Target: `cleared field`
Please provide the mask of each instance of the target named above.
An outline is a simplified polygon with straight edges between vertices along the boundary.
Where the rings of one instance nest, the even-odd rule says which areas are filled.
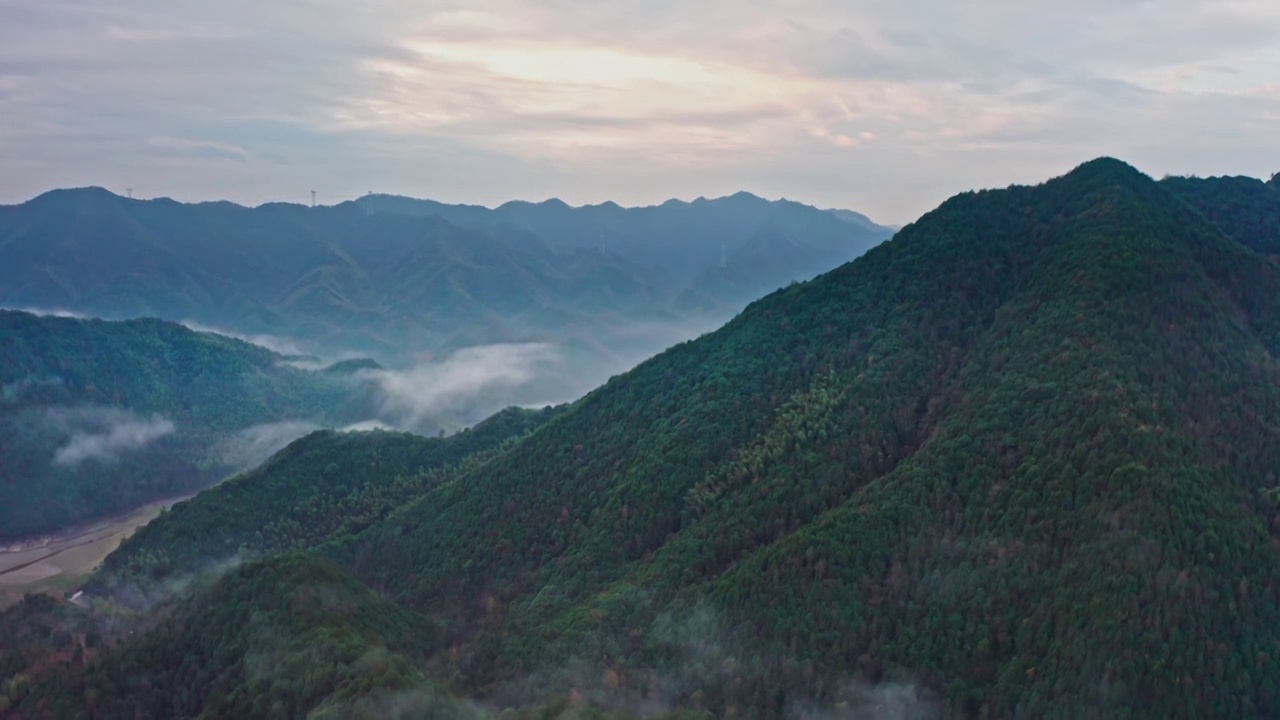
[[[42,539],[0,550],[0,608],[6,607],[30,592],[47,592],[53,594],[70,589],[76,582],[90,572],[132,532],[156,517],[164,509],[190,496],[184,496],[157,501],[124,514],[80,525]]]

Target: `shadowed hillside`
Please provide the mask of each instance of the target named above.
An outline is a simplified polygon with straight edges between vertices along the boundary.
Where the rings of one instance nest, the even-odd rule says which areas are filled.
[[[0,538],[54,530],[70,523],[133,508],[155,499],[196,491],[238,469],[239,457],[229,457],[223,444],[239,432],[273,422],[303,419],[322,424],[341,425],[370,417],[372,399],[356,379],[289,367],[282,356],[260,346],[158,320],[116,322],[50,317],[0,310],[0,524]]]

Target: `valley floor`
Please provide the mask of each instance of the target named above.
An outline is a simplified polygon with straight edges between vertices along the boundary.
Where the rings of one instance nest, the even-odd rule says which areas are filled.
[[[137,529],[159,515],[161,511],[191,496],[185,495],[156,501],[122,514],[89,522],[29,541],[14,543],[0,549],[0,610],[14,603],[27,593],[44,592],[55,594],[67,590],[95,567],[125,539]]]

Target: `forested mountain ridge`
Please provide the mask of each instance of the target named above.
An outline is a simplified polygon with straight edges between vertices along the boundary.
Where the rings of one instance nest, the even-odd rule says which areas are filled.
[[[157,498],[195,491],[239,468],[221,459],[217,444],[233,434],[265,422],[301,419],[339,425],[370,418],[372,401],[353,378],[289,367],[277,353],[242,341],[158,320],[109,321],[40,316],[0,309],[0,457],[5,458],[0,479],[0,537],[48,531],[73,522],[134,507]]]
[[[508,456],[429,496],[356,542],[349,558],[359,575],[411,606],[450,613],[454,640],[469,649],[458,667],[475,687],[527,672],[551,653],[597,647],[640,683],[647,675],[626,649],[670,604],[710,598],[730,622],[794,661],[796,676],[779,685],[776,668],[760,668],[754,689],[721,702],[783,713],[789,688],[855,672],[871,682],[892,671],[909,671],[960,709],[1000,716],[1107,714],[1266,716],[1278,708],[1276,549],[1273,469],[1280,453],[1272,431],[1280,417],[1280,375],[1275,362],[1280,282],[1276,267],[1223,235],[1144,175],[1117,161],[1100,159],[1046,185],[959,195],[849,266],[756,303],[722,330],[650,360],[587,397]],[[475,597],[492,597],[500,612],[477,615]]]
[[[131,200],[97,188],[52,191],[19,206],[0,207],[0,305],[59,308],[110,318],[149,316],[288,338],[312,351],[352,350],[388,359],[488,343],[546,339],[562,342],[590,355],[606,345],[629,355],[646,356],[691,333],[686,326],[710,327],[762,293],[832,268],[887,237],[890,231],[842,223],[823,211],[793,203],[723,200],[654,209],[616,210],[511,203],[496,211],[376,196],[331,207],[272,204],[250,209],[229,203],[182,204],[169,200]],[[733,267],[738,246],[772,236],[806,238],[802,264],[754,265],[707,289],[696,286],[698,274],[723,263]],[[650,338],[647,324],[670,329]]]
[[[864,214],[849,210],[843,209],[828,209],[827,212],[846,222],[856,225],[869,228],[880,227]]]
[[[1197,209],[1224,231],[1240,242],[1264,254],[1280,255],[1280,172],[1267,182],[1247,177],[1217,177],[1205,178],[1169,177],[1162,180],[1161,185]]]
[[[344,539],[374,524],[436,486],[485,461],[558,414],[563,408],[532,410],[510,408],[473,427],[446,437],[430,438],[399,432],[346,433],[320,430],[291,443],[264,464],[176,505],[123,542],[109,557],[85,589],[92,593],[117,593],[130,586],[144,592],[153,584],[174,575],[189,575],[228,560],[242,561],[303,550]]]
[[[502,708],[520,686],[616,708],[683,707],[725,717],[779,717],[823,710],[879,713],[908,686],[918,714],[941,706],[953,717],[1273,717],[1280,712],[1280,517],[1275,469],[1280,461],[1280,267],[1228,235],[1164,187],[1119,161],[1101,158],[1043,185],[959,194],[853,263],[755,302],[722,329],[671,349],[605,384],[496,457],[428,490],[412,505],[319,552],[350,573],[428,632],[389,665],[369,665],[354,650],[331,662],[307,656],[307,628],[275,635],[292,649],[261,698],[237,698],[242,716],[267,717],[274,697],[298,717],[326,702],[330,678],[401,663]],[[208,632],[204,666],[172,673],[176,660],[158,649],[188,645],[191,627],[178,620],[117,647],[82,678],[51,678],[9,696],[18,717],[51,716],[50,697],[87,717],[109,717],[146,701],[144,715],[230,716],[204,692],[206,677],[236,678],[246,653],[242,641]],[[280,567],[313,561],[283,559],[244,567],[206,598],[233,598],[238,617],[251,617],[258,587]],[[319,563],[339,586],[357,592],[343,572]],[[389,647],[376,627],[363,636]],[[317,695],[298,691],[314,676]],[[109,698],[98,710],[82,700]]]

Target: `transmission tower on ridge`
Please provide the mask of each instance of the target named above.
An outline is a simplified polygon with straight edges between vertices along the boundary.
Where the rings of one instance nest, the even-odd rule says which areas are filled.
[[[316,202],[316,191],[312,189],[311,194],[311,207],[315,208]]]

